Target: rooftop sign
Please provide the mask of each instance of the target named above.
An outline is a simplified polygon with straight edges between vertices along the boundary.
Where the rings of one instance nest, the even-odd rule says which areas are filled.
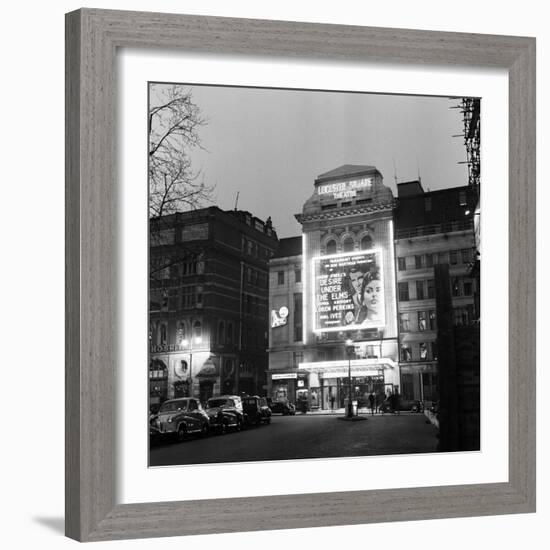
[[[329,183],[321,185],[317,188],[317,193],[322,196],[325,195],[332,195],[332,198],[336,199],[345,198],[352,198],[356,196],[358,190],[365,190],[370,191],[372,184],[372,178],[360,178],[341,182]]]

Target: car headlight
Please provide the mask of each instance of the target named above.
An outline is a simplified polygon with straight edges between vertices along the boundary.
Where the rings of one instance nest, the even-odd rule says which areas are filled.
[[[173,417],[168,417],[167,419],[167,423],[171,423],[173,419]]]

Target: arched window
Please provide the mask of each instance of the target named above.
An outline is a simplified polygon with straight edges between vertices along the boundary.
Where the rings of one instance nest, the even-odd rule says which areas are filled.
[[[161,324],[160,329],[160,343],[162,344],[166,344],[167,342],[167,328],[166,324]]]
[[[372,248],[373,244],[372,237],[371,239],[370,235],[365,235],[361,240],[360,246],[361,250],[366,250]]]
[[[201,322],[197,320],[197,321],[194,322],[193,327],[193,336],[196,343],[201,343],[202,339],[202,327]]]
[[[227,328],[227,342],[231,344],[232,342],[233,344],[233,327],[232,323],[228,323]]]
[[[186,327],[184,322],[180,322],[178,326],[177,336],[178,344],[183,345],[185,345],[186,341]]]
[[[336,241],[335,240],[331,240],[327,242],[326,247],[326,252],[328,255],[333,254],[335,254],[337,249]]]
[[[225,344],[225,325],[224,321],[220,321],[219,323],[218,330],[218,343],[221,345]]]
[[[346,252],[350,252],[354,250],[354,243],[352,238],[350,237],[346,237],[343,243],[343,251]]]

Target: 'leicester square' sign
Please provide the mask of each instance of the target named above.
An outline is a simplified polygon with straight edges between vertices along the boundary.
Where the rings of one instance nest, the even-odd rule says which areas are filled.
[[[359,179],[351,180],[341,182],[329,183],[318,186],[318,195],[332,195],[334,199],[348,198],[352,198],[356,196],[358,190],[370,190],[372,183],[372,178],[363,178]]]

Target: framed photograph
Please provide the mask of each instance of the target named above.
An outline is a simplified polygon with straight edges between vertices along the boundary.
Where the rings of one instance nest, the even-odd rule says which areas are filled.
[[[535,40],[528,38],[84,9],[67,15],[66,308],[66,535],[88,541],[530,512],[535,511],[535,80]]]

